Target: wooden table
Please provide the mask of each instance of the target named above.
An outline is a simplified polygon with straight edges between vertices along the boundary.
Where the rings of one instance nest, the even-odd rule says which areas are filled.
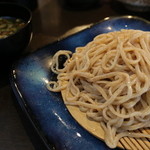
[[[136,15],[144,17],[149,20],[149,13],[139,13],[128,11],[120,5],[114,1],[108,0],[101,0],[99,5],[93,9],[79,10],[75,10],[67,9],[61,4],[59,0],[38,0],[38,5],[36,9],[32,10],[33,14],[33,38],[29,46],[26,51],[26,53],[30,53],[35,51],[39,48],[56,40],[60,38],[68,35],[87,27],[90,23],[95,23],[106,17],[110,16],[123,15]],[[7,75],[3,75],[3,72],[1,72],[0,79],[0,150],[33,150],[35,149],[30,139],[31,139],[27,133],[21,120],[19,115],[18,110],[15,104],[12,96],[11,89]]]

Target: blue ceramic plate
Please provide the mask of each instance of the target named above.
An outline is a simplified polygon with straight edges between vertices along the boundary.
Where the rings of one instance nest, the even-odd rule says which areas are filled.
[[[54,93],[47,90],[46,86],[46,82],[56,76],[50,72],[50,62],[52,57],[58,50],[63,49],[67,50],[74,51],[77,46],[83,46],[93,39],[97,35],[99,34],[122,29],[138,29],[148,31],[150,31],[150,23],[143,19],[137,17],[129,16],[123,16],[117,17],[106,18],[103,20],[82,31],[81,31],[66,38],[53,43],[48,45],[25,57],[18,60],[16,64],[14,64],[11,71],[11,75],[10,79],[12,88],[17,101],[20,107],[25,113],[29,122],[33,126],[40,137],[43,141],[47,148],[50,149],[50,143],[53,143],[56,149],[61,150],[109,150],[109,149],[104,142],[98,139],[85,130],[75,121],[66,108],[64,104],[60,93]]]

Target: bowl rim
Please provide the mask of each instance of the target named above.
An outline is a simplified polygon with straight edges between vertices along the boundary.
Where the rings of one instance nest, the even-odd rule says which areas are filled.
[[[140,3],[135,2],[137,1],[133,2],[129,1],[130,0],[126,1],[128,0],[125,1],[121,0],[116,0],[122,3],[126,4],[137,7],[150,7],[150,4]]]
[[[32,11],[28,8],[25,6],[24,5],[12,2],[0,2],[0,5],[4,5],[15,6],[22,8],[25,10],[29,13],[29,17],[27,21],[26,21],[24,26],[16,32],[4,38],[0,38],[0,41],[5,40],[15,35],[21,31],[23,29],[29,24],[30,24],[33,16],[32,15]],[[0,17],[2,17],[1,15]]]

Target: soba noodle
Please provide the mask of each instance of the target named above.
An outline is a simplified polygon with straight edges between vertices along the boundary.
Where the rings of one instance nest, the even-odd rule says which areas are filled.
[[[150,138],[149,134],[133,132],[142,128],[150,127],[150,100],[149,96],[150,82],[150,32],[135,30],[122,30],[98,35],[93,40],[83,47],[78,47],[73,54],[69,51],[63,50],[58,51],[54,56],[52,61],[51,70],[57,74],[57,81],[50,81],[47,86],[50,91],[59,92],[65,91],[65,105],[71,105],[78,106],[80,110],[86,113],[87,117],[99,122],[105,133],[105,137],[104,138],[107,145],[111,148],[115,148],[121,138],[126,136],[133,137],[143,137]],[[59,68],[59,58],[62,54],[67,58],[63,68]]]

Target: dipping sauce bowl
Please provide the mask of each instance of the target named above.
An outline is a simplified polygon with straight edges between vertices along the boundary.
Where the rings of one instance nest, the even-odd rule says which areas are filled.
[[[22,54],[29,44],[31,40],[32,36],[32,28],[31,24],[32,16],[32,12],[27,8],[21,5],[13,3],[0,3],[0,62],[9,63],[16,59],[17,58]],[[15,27],[14,25],[15,22]]]

